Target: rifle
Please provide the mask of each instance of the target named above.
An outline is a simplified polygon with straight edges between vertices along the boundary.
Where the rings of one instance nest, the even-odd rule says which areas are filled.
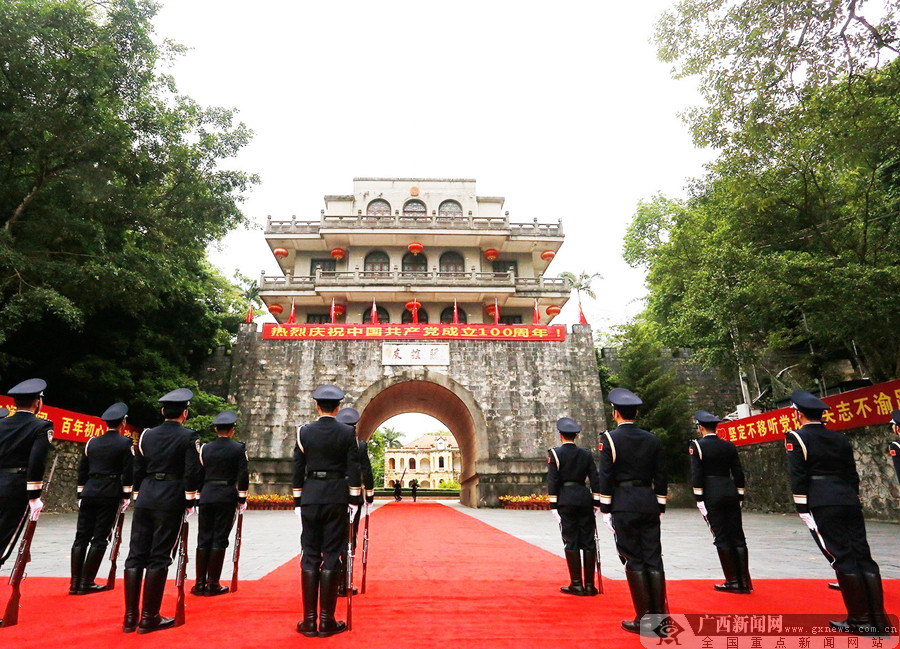
[[[240,511],[240,504],[236,511],[237,523],[235,537],[235,544],[233,554],[233,571],[230,591],[234,593],[238,591],[238,585],[239,565],[242,535],[243,512]]]
[[[177,560],[176,583],[177,591],[176,608],[174,622],[175,627],[184,625],[185,621],[185,584],[188,559],[188,538],[189,526],[187,520],[183,518],[177,542],[178,554]]]
[[[346,580],[347,602],[347,631],[352,631],[352,621],[353,571],[353,515],[349,513],[348,539],[347,558],[347,574]]]
[[[369,539],[369,519],[371,515],[369,511],[369,514],[366,518],[364,529],[364,534],[362,554],[362,580],[360,593],[365,595],[366,591],[367,563]],[[369,505],[363,505],[367,507]]]
[[[122,505],[119,504],[109,558],[111,563],[106,585],[106,590],[114,590],[116,577],[117,565],[117,560],[122,540],[124,519],[124,514],[121,510]]]
[[[30,550],[37,524],[37,520],[33,520],[28,516],[30,507],[26,507],[22,520],[27,520],[15,563],[10,576],[9,583],[12,587],[12,592],[8,601],[3,617],[0,621],[0,627],[8,627],[15,626],[18,622],[18,612],[20,607],[21,591],[21,583],[24,579],[26,566],[31,560]],[[45,484],[45,492],[50,487],[59,457],[56,454],[48,479]]]
[[[595,551],[596,569],[598,581],[598,594],[604,594],[602,572],[600,554],[598,529],[595,516],[594,521],[595,532],[594,536],[595,542]]]

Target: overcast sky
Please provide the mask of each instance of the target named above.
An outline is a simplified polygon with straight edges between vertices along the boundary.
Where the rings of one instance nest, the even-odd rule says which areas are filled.
[[[621,261],[622,239],[638,201],[659,192],[682,196],[687,179],[700,174],[710,152],[696,150],[677,113],[699,101],[691,81],[673,81],[649,41],[656,18],[675,0],[643,0],[639,2],[554,2],[461,0],[451,3],[407,2],[301,2],[281,0],[167,0],[156,21],[158,35],[192,48],[172,69],[180,90],[202,104],[235,107],[256,136],[232,165],[262,177],[243,208],[252,221],[262,226],[268,213],[277,218],[317,219],[326,194],[351,194],[353,176],[476,178],[478,195],[503,196],[512,221],[563,221],[567,240],[547,273],[597,271],[604,277],[594,284],[599,299],[583,304],[591,325],[603,331],[642,310],[643,274]],[[237,270],[250,277],[279,272],[260,229],[233,232],[211,258],[230,275]],[[573,299],[554,322],[577,323],[577,307]]]

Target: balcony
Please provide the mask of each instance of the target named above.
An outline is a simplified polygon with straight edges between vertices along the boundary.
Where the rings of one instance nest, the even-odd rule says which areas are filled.
[[[296,235],[319,236],[330,230],[342,230],[353,231],[377,229],[382,230],[440,230],[486,232],[500,233],[512,237],[544,238],[563,237],[562,219],[555,223],[539,223],[536,218],[532,223],[510,223],[508,217],[462,217],[397,215],[371,216],[343,216],[323,214],[318,221],[301,221],[294,218],[287,220],[273,220],[268,216],[265,235]]]
[[[388,271],[359,271],[341,272],[320,270],[313,276],[269,276],[261,275],[259,283],[259,292],[338,292],[342,290],[376,289],[387,289],[391,291],[405,290],[409,288],[423,288],[438,292],[442,289],[467,288],[483,290],[500,290],[506,292],[537,296],[548,293],[559,293],[568,296],[570,289],[567,280],[560,278],[530,278],[516,277],[513,273],[467,272],[469,273]]]

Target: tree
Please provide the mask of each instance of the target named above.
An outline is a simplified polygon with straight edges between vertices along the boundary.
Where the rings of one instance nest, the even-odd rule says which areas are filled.
[[[9,382],[38,373],[49,380],[48,400],[77,409],[101,410],[113,399],[127,399],[154,416],[160,386],[184,383],[214,345],[228,342],[244,311],[235,288],[206,262],[206,246],[246,220],[238,207],[256,176],[220,168],[220,161],[236,154],[250,139],[250,130],[234,120],[234,110],[201,107],[177,92],[173,79],[158,71],[181,47],[154,43],[152,21],[158,5],[150,0],[23,0],[0,4],[0,296],[0,371]]]
[[[570,286],[570,290],[575,290],[578,297],[579,304],[581,304],[581,296],[582,292],[592,299],[596,299],[596,295],[591,287],[594,280],[603,277],[600,273],[589,274],[583,270],[577,277],[571,272],[564,271],[559,274],[559,277],[567,280]]]
[[[699,145],[723,148],[741,148],[743,139],[757,126],[775,124],[784,112],[788,112],[818,89],[835,84],[852,83],[891,62],[898,51],[900,19],[900,0],[886,0],[874,3],[861,0],[807,0],[803,2],[786,2],[782,0],[682,0],[664,14],[657,25],[655,37],[660,59],[671,64],[674,77],[698,76],[700,90],[708,105],[687,112],[686,118]]]
[[[375,485],[379,487],[384,484],[385,462],[384,453],[386,449],[397,448],[402,448],[401,433],[393,428],[379,428],[372,435],[368,443],[369,452],[371,456],[374,480]]]

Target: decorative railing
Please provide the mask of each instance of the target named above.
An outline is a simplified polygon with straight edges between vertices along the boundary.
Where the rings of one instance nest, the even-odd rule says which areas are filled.
[[[352,286],[379,286],[402,287],[408,286],[449,287],[484,287],[497,288],[508,287],[520,292],[537,292],[552,291],[568,293],[569,289],[567,280],[560,278],[528,278],[516,277],[512,272],[504,273],[478,272],[449,272],[369,271],[319,271],[313,276],[271,276],[261,275],[259,283],[259,291],[306,290]]]
[[[273,220],[271,216],[267,217],[266,234],[317,234],[326,229],[364,229],[381,228],[474,230],[478,231],[491,230],[508,231],[511,236],[563,237],[562,219],[555,223],[539,223],[536,218],[532,223],[510,223],[508,216],[488,217],[462,216],[463,217],[395,215],[369,216],[362,215],[352,216],[324,215],[317,221],[304,221],[293,218],[289,220]]]

